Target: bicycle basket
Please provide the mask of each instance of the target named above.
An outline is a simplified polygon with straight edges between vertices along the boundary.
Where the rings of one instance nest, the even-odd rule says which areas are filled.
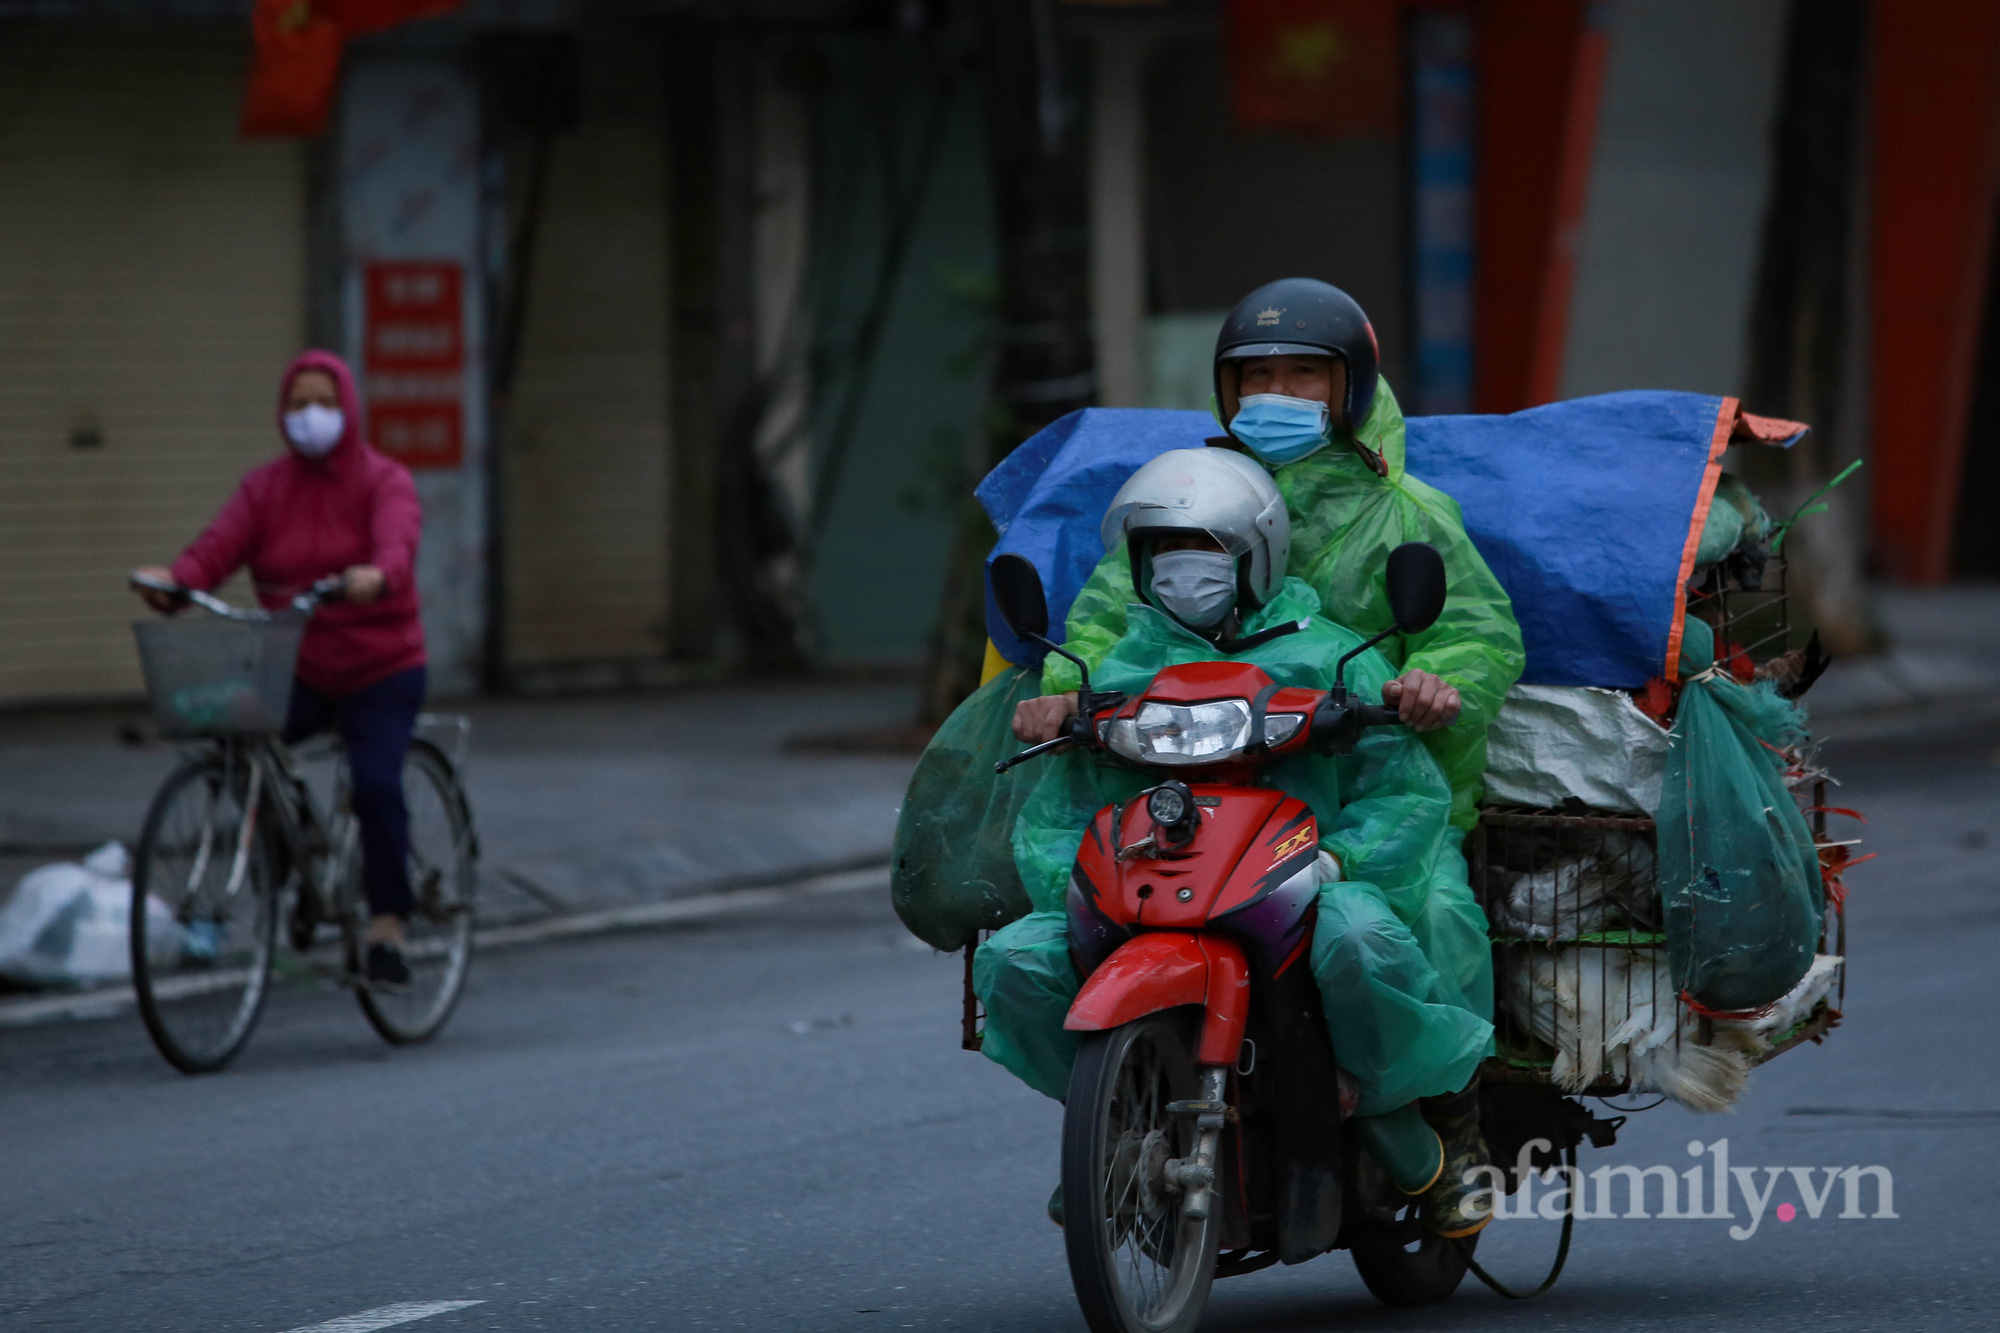
[[[156,726],[162,737],[173,739],[207,735],[279,732],[285,723],[297,653],[305,621],[290,617],[261,621],[238,621],[204,617],[142,622],[133,625]]]

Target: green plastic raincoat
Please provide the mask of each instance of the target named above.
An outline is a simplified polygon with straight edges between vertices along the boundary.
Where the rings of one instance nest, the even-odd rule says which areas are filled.
[[[1264,770],[1262,780],[1302,799],[1317,816],[1321,846],[1338,860],[1344,878],[1322,887],[1310,963],[1322,991],[1337,1062],[1361,1085],[1360,1115],[1389,1111],[1417,1097],[1455,1092],[1466,1084],[1491,1044],[1492,980],[1485,918],[1471,895],[1448,816],[1452,796],[1433,758],[1405,727],[1370,728],[1351,756],[1296,755]],[[1068,751],[1050,760],[1014,827],[1015,862],[1035,911],[994,934],[974,955],[974,988],[987,1009],[985,1053],[1041,1092],[1062,1099],[1078,1039],[1062,1025],[1080,982],[1070,958],[1063,907],[1068,877],[1089,820],[1106,804],[1131,798],[1153,782],[1144,771],[1107,756]],[[1259,665],[1280,685],[1320,689],[1331,685],[1337,660],[1362,638],[1318,615],[1319,598],[1302,580],[1289,577],[1276,598],[1246,621],[1243,634],[1310,617],[1308,628],[1252,648],[1232,659]],[[1096,687],[1138,693],[1163,666],[1217,658],[1215,647],[1148,605],[1125,607],[1126,630],[1092,672]],[[1349,664],[1349,685],[1371,694],[1392,677],[1389,663],[1373,650]]]
[[[1466,534],[1457,502],[1404,471],[1404,417],[1386,381],[1382,381],[1357,438],[1337,437],[1329,447],[1271,472],[1290,511],[1292,540],[1288,572],[1306,580],[1331,618],[1367,637],[1392,624],[1384,577],[1388,552],[1406,541],[1425,541],[1440,550],[1448,573],[1447,607],[1433,627],[1403,643],[1392,637],[1381,648],[1398,671],[1415,668],[1438,675],[1460,691],[1464,707],[1453,725],[1423,737],[1452,787],[1452,823],[1462,831],[1472,828],[1485,764],[1487,728],[1524,666],[1523,644],[1508,598]],[[1065,646],[1095,668],[1126,630],[1126,605],[1137,602],[1125,549],[1115,545],[1100,562],[1068,612]],[[1052,654],[1043,667],[1043,691],[1052,695],[1077,688],[1076,667]]]

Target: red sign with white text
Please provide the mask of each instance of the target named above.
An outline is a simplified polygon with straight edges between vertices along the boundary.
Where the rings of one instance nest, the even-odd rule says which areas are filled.
[[[378,450],[412,468],[457,468],[463,461],[464,332],[461,265],[450,261],[383,261],[364,266],[365,316],[363,362],[367,388],[368,439]]]

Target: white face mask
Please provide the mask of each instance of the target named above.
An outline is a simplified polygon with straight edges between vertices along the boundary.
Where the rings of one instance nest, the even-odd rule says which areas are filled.
[[[1208,629],[1221,622],[1235,603],[1237,588],[1235,559],[1223,552],[1186,549],[1156,553],[1152,558],[1151,592],[1162,608],[1184,625],[1197,629]]]
[[[302,455],[313,458],[323,457],[339,443],[344,431],[344,415],[339,408],[314,404],[283,414],[284,431],[292,446]]]

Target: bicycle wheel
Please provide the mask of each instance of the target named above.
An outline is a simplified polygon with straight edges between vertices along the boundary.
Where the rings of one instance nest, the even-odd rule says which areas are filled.
[[[191,1074],[220,1069],[239,1052],[253,1030],[268,991],[276,916],[267,831],[253,824],[245,835],[249,768],[212,755],[185,763],[164,782],[149,811],[135,857],[129,936],[135,991],[141,1016],[157,1048],[174,1067]]]
[[[415,902],[405,926],[405,958],[412,975],[408,988],[394,992],[360,988],[357,993],[365,1015],[380,1035],[393,1044],[414,1043],[434,1036],[449,1018],[463,990],[472,950],[475,846],[468,803],[447,758],[428,741],[414,740],[404,770],[404,790],[410,818],[409,874]]]
[[[1182,1022],[1158,1014],[1086,1037],[1074,1064],[1064,1119],[1062,1162],[1066,1252],[1078,1301],[1093,1333],[1191,1333],[1200,1322],[1214,1274],[1220,1229],[1214,1213],[1200,1220],[1184,1216],[1179,1192],[1168,1184],[1166,1162],[1192,1154],[1196,1136],[1191,1117],[1169,1114],[1168,1103],[1199,1096],[1199,1076]]]

